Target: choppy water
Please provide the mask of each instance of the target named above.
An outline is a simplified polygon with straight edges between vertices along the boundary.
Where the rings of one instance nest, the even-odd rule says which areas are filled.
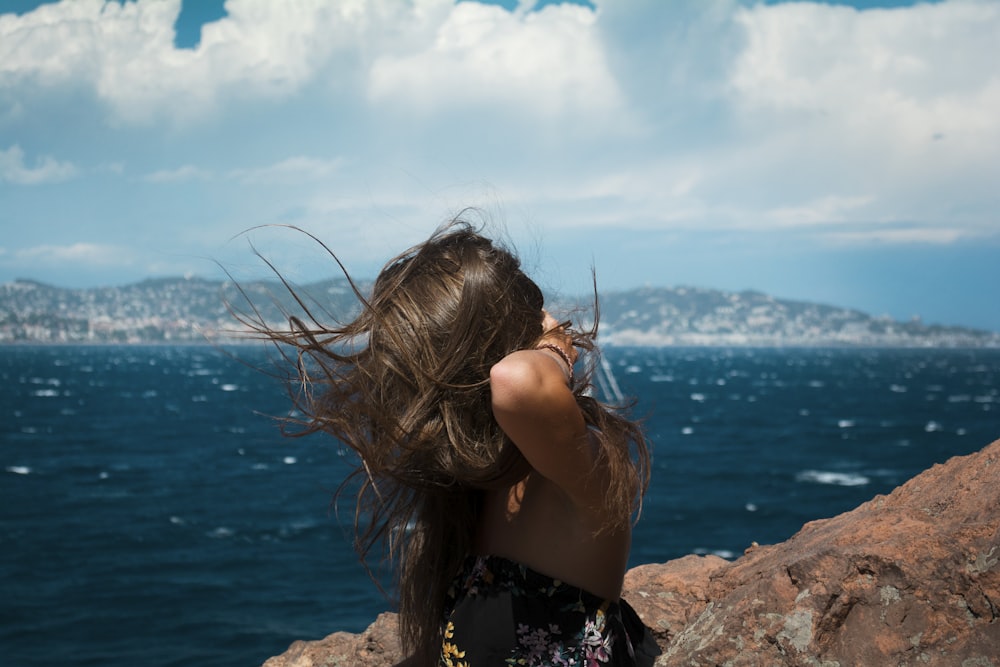
[[[0,650],[4,665],[258,665],[296,639],[362,629],[387,605],[357,562],[328,502],[346,467],[335,446],[324,438],[284,439],[268,416],[288,409],[281,386],[263,374],[205,347],[4,347],[0,349]],[[634,541],[632,563],[663,561],[694,552],[736,557],[751,541],[770,543],[788,539],[804,522],[843,512],[879,493],[885,493],[936,462],[977,450],[1000,436],[1000,351],[613,349],[605,352],[622,391],[635,397],[655,447],[654,479]],[[262,362],[252,348],[238,354]]]

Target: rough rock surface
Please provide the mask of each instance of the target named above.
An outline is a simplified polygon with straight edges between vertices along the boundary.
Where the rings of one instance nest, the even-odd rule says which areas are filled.
[[[654,633],[663,651],[657,666],[764,666],[867,667],[895,666],[1000,667],[1000,444],[999,440],[977,453],[937,465],[884,496],[879,496],[842,515],[806,524],[799,533],[780,545],[754,547],[733,563],[714,556],[689,556],[665,563],[638,566],[627,573],[624,594]],[[266,661],[265,667],[305,667],[343,665],[393,665],[401,659],[395,616],[383,613],[363,634],[336,633],[320,641],[294,643],[286,653]]]
[[[313,667],[386,666],[394,665],[403,659],[398,634],[397,616],[392,613],[382,613],[361,635],[344,632],[336,632],[320,640],[312,641],[299,640],[293,643],[285,653],[271,658],[264,663],[263,667]]]
[[[753,548],[733,563],[710,557],[687,557],[661,565],[642,566],[629,571],[625,593],[655,633],[664,652],[658,665],[759,665],[874,666],[931,665],[977,667],[1000,666],[1000,445],[999,440],[978,453],[935,466],[885,496],[879,496],[840,516],[810,523],[789,540],[779,545]]]

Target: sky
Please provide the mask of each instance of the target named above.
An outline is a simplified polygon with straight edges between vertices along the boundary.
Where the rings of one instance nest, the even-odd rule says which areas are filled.
[[[66,287],[119,285],[159,276],[223,277],[221,265],[242,279],[264,275],[254,247],[297,283],[335,275],[316,243],[284,226],[296,226],[321,238],[357,278],[373,278],[383,263],[463,210],[519,249],[528,272],[546,289],[566,296],[587,293],[593,268],[601,291],[644,286],[691,286],[737,291],[750,289],[785,298],[856,308],[877,316],[1000,330],[1000,0],[789,2],[735,0],[600,0],[569,2],[414,0],[136,0],[0,0],[0,283],[24,277]]]

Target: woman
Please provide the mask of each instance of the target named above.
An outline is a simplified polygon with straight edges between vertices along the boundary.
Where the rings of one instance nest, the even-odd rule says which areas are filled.
[[[288,332],[247,321],[263,336],[295,350],[294,400],[305,417],[301,434],[322,431],[332,435],[359,454],[361,479],[356,516],[357,546],[363,562],[378,545],[394,561],[403,647],[418,665],[646,664],[651,640],[632,610],[619,598],[629,550],[632,518],[648,480],[648,450],[639,427],[588,395],[589,376],[574,378],[577,349],[593,350],[596,331],[576,333],[546,314],[540,289],[522,272],[516,256],[459,220],[386,264],[367,299],[355,289],[363,310],[352,322],[334,326],[292,317]]]

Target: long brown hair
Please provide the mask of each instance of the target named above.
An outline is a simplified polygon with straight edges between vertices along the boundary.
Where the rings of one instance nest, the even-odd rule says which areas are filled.
[[[512,351],[534,347],[542,335],[543,296],[536,284],[525,275],[515,254],[479,233],[472,225],[457,219],[438,229],[431,238],[389,261],[366,296],[350,281],[361,304],[361,313],[347,324],[323,323],[306,309],[307,318],[291,317],[288,330],[271,329],[259,316],[236,314],[256,334],[275,343],[293,364],[289,387],[296,407],[304,416],[295,435],[326,431],[359,455],[355,547],[364,563],[377,551],[394,563],[403,646],[432,663],[441,644],[439,631],[447,588],[471,549],[485,490],[507,488],[530,472],[530,466],[492,418],[489,369]],[[590,353],[591,364],[574,389],[587,423],[602,443],[599,464],[611,472],[607,496],[609,523],[621,527],[630,521],[648,481],[649,453],[639,426],[590,396],[590,371],[596,362],[595,341],[598,316],[595,297],[594,323],[588,332],[573,332],[574,344]]]

